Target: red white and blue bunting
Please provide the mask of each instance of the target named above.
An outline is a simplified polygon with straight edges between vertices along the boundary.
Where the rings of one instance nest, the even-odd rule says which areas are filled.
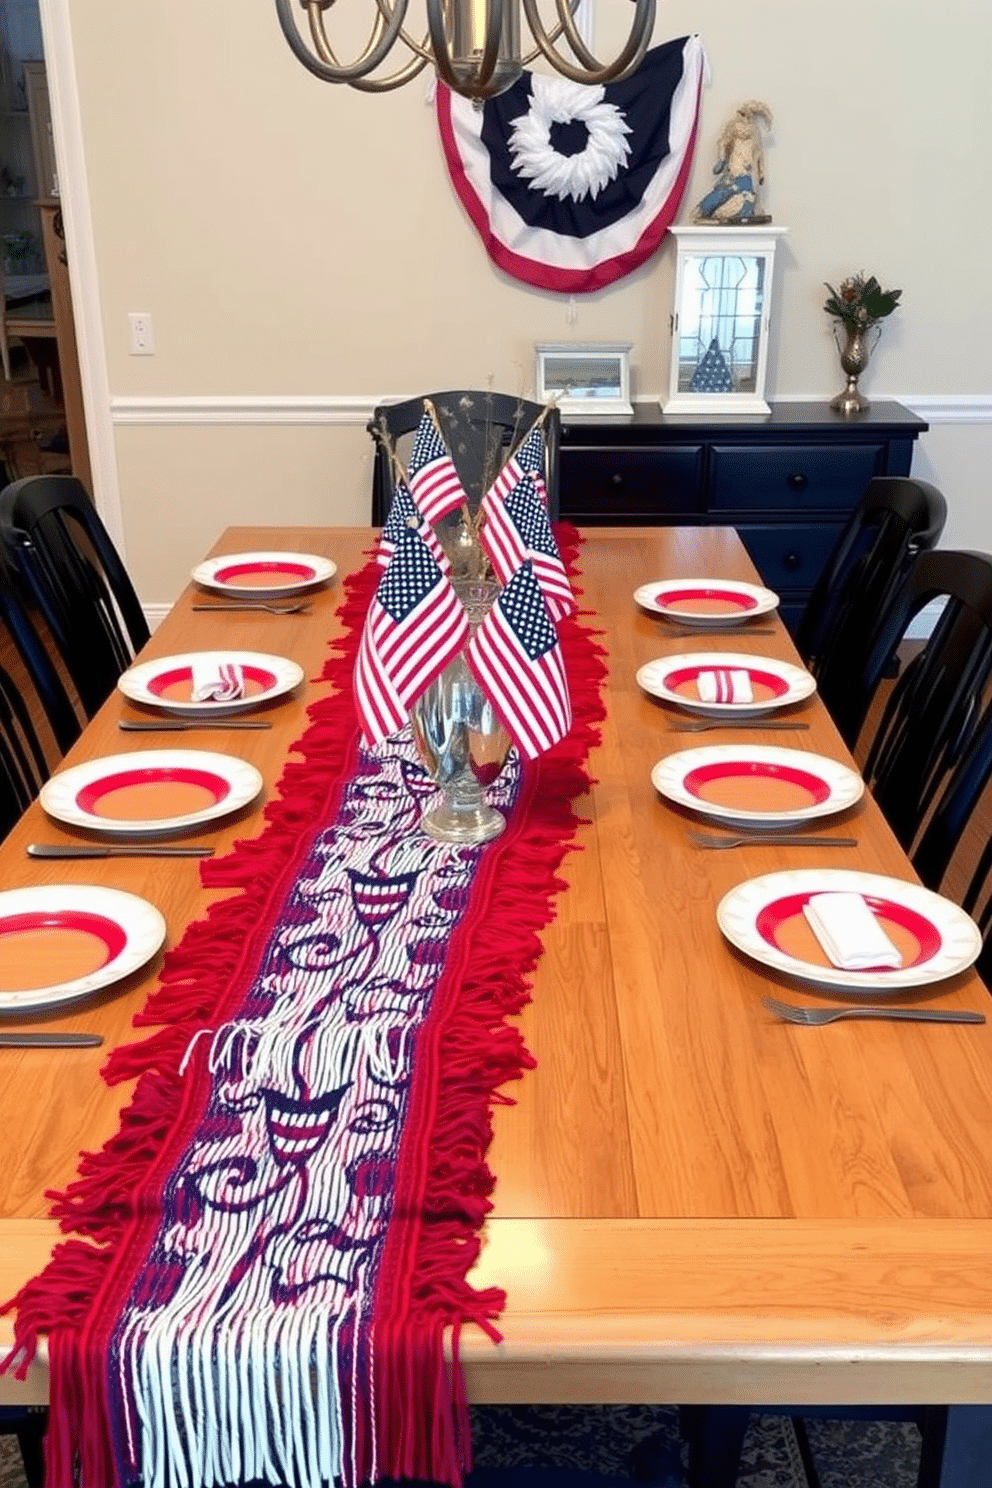
[[[494,262],[509,275],[539,288],[572,294],[595,291],[632,272],[652,255],[676,215],[691,169],[702,86],[707,76],[706,56],[700,38],[694,34],[651,49],[633,75],[619,82],[593,87],[525,71],[514,87],[479,107],[439,83],[435,102],[443,149],[455,189]]]

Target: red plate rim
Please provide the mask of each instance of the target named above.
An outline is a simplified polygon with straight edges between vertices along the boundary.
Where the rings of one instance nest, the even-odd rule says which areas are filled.
[[[311,565],[296,561],[258,560],[227,565],[214,571],[214,579],[221,582],[227,582],[234,578],[250,574],[262,574],[279,573],[293,576],[299,579],[314,579],[317,572]]]
[[[700,787],[714,780],[755,776],[778,779],[806,790],[811,796],[815,804],[820,804],[828,800],[833,792],[829,783],[810,771],[802,770],[795,766],[763,761],[741,759],[715,762],[693,767],[683,778],[683,786],[691,795],[698,796]]]
[[[789,684],[784,678],[749,665],[743,655],[739,667],[735,658],[734,663],[706,664],[681,667],[664,675],[663,680],[665,686],[674,691],[680,684],[696,681],[702,672],[725,670],[742,670],[747,672],[751,682],[768,687],[776,697],[785,696],[790,690]]]
[[[758,600],[752,595],[736,590],[727,589],[715,586],[709,587],[683,587],[673,588],[666,587],[657,591],[653,597],[655,602],[661,606],[669,606],[674,603],[688,600],[715,599],[732,601],[739,610],[746,612],[758,608]]]
[[[50,929],[71,930],[88,934],[103,942],[106,950],[103,966],[108,965],[121,954],[127,943],[127,935],[124,927],[106,916],[89,911],[75,909],[26,911],[0,916],[0,937],[20,933]]]
[[[147,684],[148,691],[157,696],[163,695],[167,688],[183,681],[192,681],[192,667],[185,665],[158,674],[150,678]],[[242,673],[246,679],[259,684],[266,692],[277,683],[277,675],[266,669],[248,664],[242,666]]]
[[[230,781],[213,771],[184,766],[149,766],[117,771],[89,782],[78,791],[75,798],[76,804],[81,810],[94,814],[97,802],[105,795],[117,790],[150,783],[171,784],[185,784],[199,787],[209,792],[217,804],[230,794],[232,787]]]
[[[913,961],[896,968],[862,968],[864,974],[879,975],[904,971],[910,967],[922,965],[934,958],[942,948],[943,941],[939,929],[928,917],[916,910],[883,896],[863,895],[866,904],[878,916],[889,920],[914,936],[920,947],[919,953]],[[801,913],[808,900],[823,889],[812,888],[807,890],[782,896],[763,906],[756,915],[755,928],[765,942],[776,950],[783,952],[775,935],[783,923]]]

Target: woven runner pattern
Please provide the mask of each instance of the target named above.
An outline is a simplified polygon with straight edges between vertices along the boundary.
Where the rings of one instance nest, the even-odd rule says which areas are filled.
[[[118,1133],[101,1153],[83,1156],[77,1180],[52,1209],[74,1236],[58,1247],[47,1270],[16,1298],[17,1367],[25,1369],[41,1331],[49,1334],[52,1404],[46,1471],[49,1488],[142,1484],[150,1488],[223,1488],[234,1484],[346,1485],[408,1475],[456,1484],[469,1464],[469,1426],[457,1357],[458,1331],[471,1320],[493,1334],[504,1297],[467,1284],[494,1180],[485,1165],[493,1104],[531,1062],[509,1017],[522,1007],[577,820],[571,803],[588,783],[583,766],[600,714],[600,651],[581,619],[560,627],[577,721],[569,737],[538,762],[511,760],[490,795],[509,823],[497,842],[467,849],[433,842],[416,825],[433,791],[407,731],[370,750],[360,745],[348,688],[364,612],[379,573],[371,563],[345,588],[344,631],[324,672],[339,694],[310,708],[312,723],[284,773],[263,834],[202,869],[207,885],[242,890],[213,908],[166,958],[160,987],[136,1022],[157,1028],[150,1037],[115,1052],[104,1073],[110,1081],[139,1077]],[[574,561],[576,536],[565,532],[565,552]]]

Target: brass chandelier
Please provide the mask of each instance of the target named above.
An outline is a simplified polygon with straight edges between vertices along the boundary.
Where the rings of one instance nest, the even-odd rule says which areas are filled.
[[[574,19],[579,0],[555,0],[558,22],[550,31],[545,28],[535,0],[426,0],[427,33],[419,43],[404,27],[408,0],[374,0],[371,32],[363,52],[353,63],[340,63],[326,35],[324,16],[335,0],[296,0],[308,20],[308,38],[300,31],[292,0],[276,0],[277,15],[288,43],[298,60],[317,77],[374,93],[402,86],[430,63],[452,91],[477,100],[492,97],[508,89],[534,59],[542,55],[558,73],[577,83],[601,84],[629,74],[639,65],[653,33],[656,0],[633,0],[633,16],[627,41],[613,61],[604,65],[590,51]],[[399,39],[411,55],[397,71],[387,76],[371,77]],[[536,45],[526,56],[521,55],[520,3]],[[576,61],[559,51],[555,44],[564,37]]]

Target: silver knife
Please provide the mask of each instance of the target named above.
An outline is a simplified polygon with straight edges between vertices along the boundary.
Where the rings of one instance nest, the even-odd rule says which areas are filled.
[[[118,728],[123,731],[183,731],[201,729],[267,729],[272,727],[270,720],[236,720],[219,718],[198,720],[168,720],[154,721],[123,719],[118,720]]]
[[[126,857],[208,857],[213,855],[215,849],[209,846],[175,845],[123,845],[31,843],[27,848],[27,855],[38,858],[103,858]]]
[[[103,1044],[103,1036],[95,1033],[43,1032],[5,1033],[0,1032],[0,1047],[94,1047]]]

